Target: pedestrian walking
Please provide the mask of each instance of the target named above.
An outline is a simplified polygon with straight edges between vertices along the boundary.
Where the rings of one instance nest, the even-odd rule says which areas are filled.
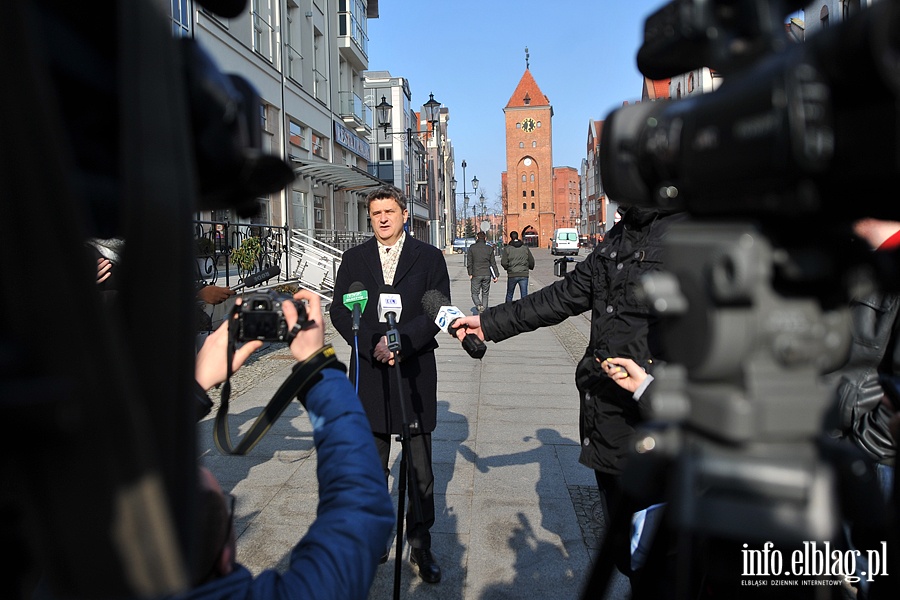
[[[510,242],[503,249],[501,259],[501,266],[508,272],[507,289],[505,301],[511,303],[517,285],[520,292],[520,298],[526,297],[528,292],[529,271],[534,269],[535,261],[530,249],[519,239],[518,232],[512,231],[509,235]]]
[[[498,271],[493,247],[486,244],[486,237],[484,232],[477,232],[476,242],[469,247],[466,260],[467,270],[470,278],[471,292],[472,299],[478,313],[483,312],[489,305],[489,292],[491,283],[498,280]]]

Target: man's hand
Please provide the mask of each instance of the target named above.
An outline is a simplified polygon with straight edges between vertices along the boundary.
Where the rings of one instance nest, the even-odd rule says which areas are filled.
[[[109,259],[103,258],[97,258],[97,279],[96,283],[100,284],[111,276],[112,263]]]
[[[388,347],[387,336],[382,336],[378,343],[376,345],[373,351],[373,357],[380,362],[387,363],[392,367],[395,363],[395,358],[394,353]]]
[[[310,323],[300,330],[290,345],[291,352],[297,361],[304,362],[324,346],[325,330],[320,296],[308,290],[301,290],[294,294],[293,299],[306,302],[307,319]],[[290,331],[297,322],[299,316],[295,307],[292,302],[283,302],[282,308],[287,326]]]
[[[196,295],[198,299],[209,304],[217,305],[223,302],[237,293],[229,288],[212,285],[208,285],[199,290]]]
[[[227,320],[219,326],[217,330],[208,336],[197,355],[195,362],[195,378],[204,390],[208,390],[214,386],[225,381],[227,374],[228,322]],[[253,352],[262,346],[262,342],[256,340],[245,343],[235,350],[232,362],[232,372],[237,372]]]
[[[476,315],[474,316],[462,317],[453,321],[453,326],[457,329],[455,334],[458,340],[462,341],[468,333],[473,333],[483,341],[485,339],[483,331],[481,327],[480,319],[480,315]]]

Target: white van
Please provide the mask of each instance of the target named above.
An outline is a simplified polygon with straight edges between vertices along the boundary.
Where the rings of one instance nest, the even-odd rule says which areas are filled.
[[[552,237],[550,250],[552,255],[578,255],[579,249],[579,236],[576,228],[562,228],[554,230]]]

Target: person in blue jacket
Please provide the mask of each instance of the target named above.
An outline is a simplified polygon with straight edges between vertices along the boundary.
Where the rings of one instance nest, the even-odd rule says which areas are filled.
[[[365,412],[332,347],[324,344],[323,315],[319,296],[302,289],[293,298],[307,301],[307,313],[312,325],[299,330],[297,311],[290,302],[283,305],[285,320],[296,336],[290,343],[290,351],[299,362],[293,369],[308,369],[309,377],[297,397],[306,409],[313,427],[316,448],[319,497],[316,520],[291,551],[288,568],[282,573],[272,567],[255,577],[237,561],[233,515],[233,497],[226,495],[210,471],[201,467],[199,472],[198,541],[191,570],[193,588],[176,598],[197,600],[218,599],[289,599],[341,600],[366,599],[394,523],[393,507]],[[226,379],[226,343],[218,344],[213,336],[197,358],[195,377],[205,390]],[[235,353],[234,368],[238,367],[259,344],[251,342],[247,351]]]

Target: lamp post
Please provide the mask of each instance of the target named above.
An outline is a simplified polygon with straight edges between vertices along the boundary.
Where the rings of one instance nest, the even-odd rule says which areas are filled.
[[[481,217],[483,222],[485,218],[485,204],[486,202],[483,191],[482,191],[480,195]]]
[[[465,159],[461,162],[461,166],[463,170],[463,192],[464,204],[463,217],[464,223],[462,236],[465,238],[466,236],[466,231],[467,227],[465,225],[467,221],[468,197],[466,193],[466,176],[465,171],[467,165]]]
[[[473,235],[477,233],[477,227],[475,213],[475,204],[473,200]],[[477,192],[479,181],[477,176],[473,176],[472,182],[473,190],[473,194]]]
[[[392,124],[392,112],[393,106],[387,102],[385,96],[382,96],[382,101],[375,107],[379,127],[383,128],[384,135],[398,136],[407,142],[408,170],[407,196],[409,200],[413,201],[413,188],[414,182],[412,160],[412,143],[413,135],[428,135],[429,131],[426,127],[425,131],[414,130],[408,126],[405,132],[393,133],[387,133]],[[431,134],[438,136],[437,126],[439,118],[441,104],[434,99],[433,93],[430,93],[428,101],[423,105],[427,122],[431,124]],[[436,139],[436,146],[440,152],[440,141]],[[433,208],[438,204],[432,203]],[[436,191],[440,188],[435,186]]]

